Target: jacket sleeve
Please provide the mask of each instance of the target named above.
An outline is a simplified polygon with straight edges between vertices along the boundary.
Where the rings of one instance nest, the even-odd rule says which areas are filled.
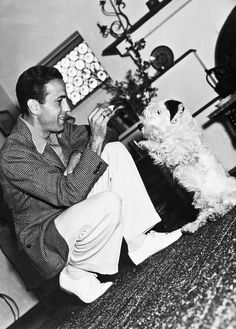
[[[73,150],[83,151],[87,145],[90,137],[91,135],[91,131],[89,125],[78,125],[67,123],[65,128],[64,131],[65,138],[69,141],[70,145]],[[107,127],[107,131],[104,142],[103,147],[103,149],[105,145],[110,142],[116,141],[118,140],[118,136],[116,132],[112,129],[109,127]]]
[[[9,146],[3,148],[0,161],[1,173],[7,181],[17,189],[28,195],[34,197],[58,207],[69,206],[84,200],[93,186],[106,169],[107,165],[98,154],[87,148],[83,150],[80,160],[74,169],[73,173],[66,176],[63,175],[64,169],[54,165],[50,161],[37,152],[33,146],[29,147],[19,142],[12,140]]]

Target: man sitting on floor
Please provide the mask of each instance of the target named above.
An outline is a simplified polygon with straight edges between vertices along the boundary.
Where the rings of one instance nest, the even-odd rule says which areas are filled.
[[[100,296],[111,286],[112,282],[101,283],[98,279],[96,273],[113,274],[117,272],[122,240],[124,238],[127,242],[129,257],[137,265],[153,254],[168,246],[181,236],[180,230],[169,233],[146,232],[161,220],[151,202],[131,156],[120,142],[107,142],[107,123],[113,112],[110,107],[97,107],[88,117],[89,125],[79,126],[68,123],[70,109],[68,105],[65,86],[59,71],[55,67],[35,66],[25,71],[19,78],[16,87],[16,92],[21,111],[17,123],[0,152],[0,173],[6,199],[12,211],[19,246],[46,281],[59,273],[59,281],[61,288],[76,295],[85,302],[92,302]]]

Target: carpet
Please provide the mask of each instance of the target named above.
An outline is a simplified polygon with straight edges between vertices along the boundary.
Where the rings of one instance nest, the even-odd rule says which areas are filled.
[[[235,209],[216,222],[210,222],[193,235],[185,235],[169,247],[148,259],[137,267],[130,267],[116,279],[114,285],[99,299],[93,303],[88,305],[83,304],[73,297],[66,297],[62,303],[54,302],[56,307],[52,316],[42,325],[40,329],[116,329],[150,328],[171,329],[232,329],[236,327],[236,211]]]

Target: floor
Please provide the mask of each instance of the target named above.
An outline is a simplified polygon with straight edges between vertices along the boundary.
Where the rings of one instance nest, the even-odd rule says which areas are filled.
[[[34,294],[27,291],[23,282],[18,272],[9,260],[4,254],[0,246],[0,329],[4,329],[12,323],[16,319],[20,316],[28,311],[39,302]],[[0,239],[1,241],[1,234]]]
[[[100,298],[92,304],[83,305],[76,300],[68,300],[61,304],[50,317],[42,324],[41,329],[148,329],[232,329],[236,327],[236,208],[216,221],[210,222],[191,235],[184,235],[177,241],[165,249],[154,255],[138,266],[127,268],[123,275],[116,279],[113,286]]]
[[[162,218],[162,222],[155,229],[158,231],[170,231],[179,227],[185,223],[194,219],[196,214],[191,205],[191,195],[187,194],[177,186],[175,182],[173,182],[170,176],[160,168],[153,166],[151,158],[144,158],[136,163],[151,198],[158,212]],[[38,304],[25,314],[18,320],[8,327],[10,329],[38,329],[48,318],[49,320],[56,310],[58,305],[60,305],[68,300],[70,301],[74,298],[60,291],[56,291],[56,295],[53,295],[48,299]],[[132,263],[128,258],[125,251],[126,247],[124,243],[121,261],[121,268],[124,272],[127,267],[132,267]]]

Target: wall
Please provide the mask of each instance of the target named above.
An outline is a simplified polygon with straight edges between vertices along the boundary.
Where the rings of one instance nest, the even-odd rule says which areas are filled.
[[[130,58],[121,58],[117,56],[101,56],[102,50],[108,46],[114,39],[110,37],[104,39],[99,33],[96,23],[110,24],[109,18],[103,15],[99,7],[99,1],[75,0],[60,0],[43,0],[39,1],[33,0],[2,0],[0,15],[0,36],[1,40],[0,67],[0,82],[11,99],[15,102],[15,95],[14,88],[16,80],[20,73],[27,68],[37,63],[76,30],[81,33],[113,79],[122,79],[129,68],[135,68]],[[170,46],[176,58],[190,48],[196,48],[208,68],[214,66],[214,51],[216,39],[222,25],[230,11],[235,4],[235,0],[191,0],[182,10],[178,11],[181,6],[185,4],[188,0],[174,0],[148,22],[134,34],[134,41],[146,36],[147,45],[143,53],[144,58],[148,59],[150,52],[155,46],[163,44]],[[132,24],[149,11],[144,0],[128,0],[126,10]],[[91,108],[97,103],[92,101]],[[160,28],[156,27],[166,21]]]
[[[4,112],[9,111],[11,115],[9,118],[11,118],[11,123],[9,123],[10,127],[12,127],[13,126],[18,115],[18,111],[17,108],[5,91],[1,85],[0,86],[0,122],[2,122],[2,114],[3,116]],[[0,129],[0,148],[1,148],[5,141],[5,136],[2,130]],[[4,124],[1,128],[4,129]]]
[[[176,59],[188,49],[196,49],[200,57],[206,66],[210,68],[214,66],[214,53],[216,41],[220,30],[225,20],[235,4],[235,0],[179,0],[177,1],[173,1],[169,4],[159,13],[151,19],[137,31],[134,35],[135,38],[145,37],[146,41],[146,46],[143,52],[143,57],[148,59],[149,55],[154,47],[160,45],[168,45],[172,50]]]
[[[100,10],[98,1],[76,0],[69,0],[65,2],[64,0],[43,0],[39,1],[35,0],[1,0],[0,23],[1,48],[0,61],[0,82],[11,98],[15,100],[14,89],[16,80],[20,73],[28,67],[36,64],[47,55],[77,29],[89,44],[108,71],[113,76],[123,75],[122,70],[117,69],[120,63],[120,57],[108,58],[101,58],[102,49],[111,41],[101,37],[96,24],[98,20],[102,21],[103,17]],[[122,64],[126,64],[124,69],[127,70],[129,65],[125,59]]]

